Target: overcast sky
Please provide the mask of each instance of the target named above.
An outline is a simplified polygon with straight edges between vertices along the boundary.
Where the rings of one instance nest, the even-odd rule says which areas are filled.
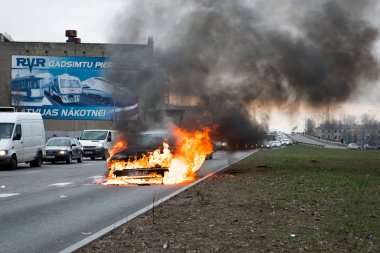
[[[1,12],[0,19],[0,32],[9,34],[16,41],[51,42],[63,42],[66,40],[65,35],[65,30],[77,30],[82,42],[89,43],[103,43],[110,42],[112,31],[112,24],[117,13],[126,1],[120,0],[66,0],[62,1],[54,0],[0,0],[0,8]]]
[[[116,20],[127,11],[134,11],[125,6],[129,0],[49,0],[0,0],[0,8],[1,12],[0,21],[0,33],[7,33],[16,41],[41,42],[66,42],[65,30],[76,30],[83,43],[118,43],[114,39],[116,34],[114,30]],[[357,102],[367,105],[366,109],[361,110],[360,113],[367,113],[372,110],[371,114],[379,118],[380,110],[375,112],[380,100],[380,92],[376,89],[362,96]],[[370,15],[369,21],[377,27],[380,27],[380,15]],[[146,38],[150,35],[153,35],[155,39],[155,46],[159,46],[159,34],[154,34],[154,31],[147,31]],[[276,115],[272,120],[274,126],[283,124],[282,119]],[[380,8],[379,3],[374,9],[370,10],[373,13],[378,13]],[[376,55],[380,55],[380,43],[377,43]],[[346,114],[353,110],[347,108],[345,111]],[[378,83],[372,87],[380,87]],[[146,43],[146,40],[139,42]]]

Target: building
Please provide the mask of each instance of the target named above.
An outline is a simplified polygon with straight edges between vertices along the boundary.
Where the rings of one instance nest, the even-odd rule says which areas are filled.
[[[110,44],[82,43],[75,30],[66,30],[67,41],[62,43],[40,42],[21,42],[13,41],[9,35],[0,34],[0,106],[5,107],[13,106],[19,111],[29,111],[40,112],[43,116],[47,135],[55,133],[77,136],[79,132],[85,129],[101,128],[112,129],[120,121],[131,121],[143,118],[144,111],[153,109],[163,102],[165,90],[156,82],[155,65],[153,50],[153,38],[149,38],[147,44]],[[152,104],[152,95],[156,101]]]
[[[361,145],[365,144],[376,145],[380,145],[380,125],[376,123],[372,124],[366,124],[368,125],[360,124],[322,124],[315,129],[315,135],[320,138],[328,140],[342,142],[342,141],[346,144],[353,142]]]

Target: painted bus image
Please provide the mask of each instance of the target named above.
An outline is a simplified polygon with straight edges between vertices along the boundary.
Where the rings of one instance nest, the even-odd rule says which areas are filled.
[[[33,76],[24,76],[26,77],[21,77],[13,79],[11,82],[11,92],[12,98],[18,101],[23,100],[36,100],[34,99],[42,100],[44,96],[44,88],[41,80],[44,78]]]
[[[62,74],[51,78],[45,90],[49,94],[51,98],[58,98],[59,102],[64,104],[71,103],[76,103],[80,102],[80,96],[82,92],[82,88],[80,80],[78,77],[67,75],[69,74]]]

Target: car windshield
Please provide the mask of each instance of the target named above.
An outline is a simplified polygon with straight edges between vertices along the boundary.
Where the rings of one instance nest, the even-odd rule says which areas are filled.
[[[52,139],[49,139],[46,144],[46,146],[70,146],[70,140],[68,139],[63,139],[56,138]]]
[[[10,139],[12,136],[13,129],[14,127],[14,123],[0,123],[0,138],[3,139]]]
[[[83,131],[80,137],[81,140],[104,140],[106,137],[108,132],[106,131]]]

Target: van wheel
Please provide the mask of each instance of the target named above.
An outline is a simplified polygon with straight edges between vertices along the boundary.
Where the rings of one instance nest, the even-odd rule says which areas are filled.
[[[102,160],[104,160],[108,159],[109,155],[109,154],[108,150],[105,150],[103,157],[102,155]]]
[[[10,162],[8,166],[8,167],[10,170],[14,170],[17,169],[17,159],[15,155],[12,155]]]
[[[71,153],[70,153],[66,161],[67,164],[71,164],[72,162],[72,157]]]
[[[30,163],[30,167],[41,167],[41,166],[43,162],[43,158],[42,153],[39,152],[36,160],[31,161]]]
[[[80,155],[78,159],[77,160],[78,163],[82,163],[83,159],[82,154],[81,152]]]

